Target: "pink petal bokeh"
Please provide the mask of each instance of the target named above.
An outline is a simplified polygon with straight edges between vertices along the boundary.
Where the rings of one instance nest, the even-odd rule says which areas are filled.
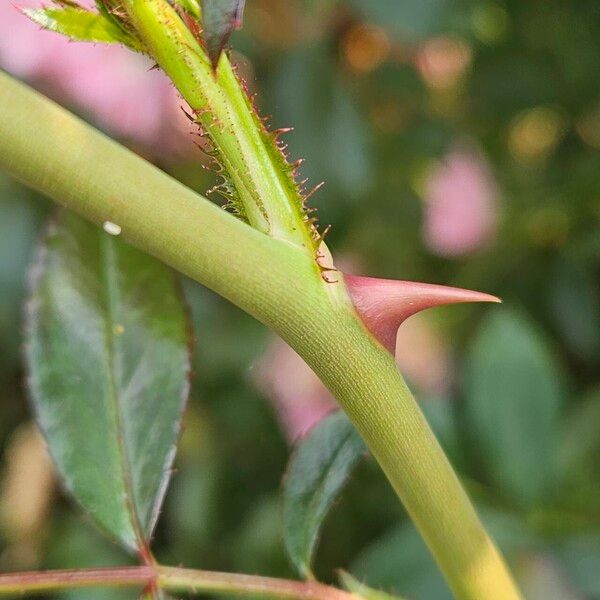
[[[453,150],[448,154],[440,165],[432,171],[426,183],[425,200],[425,214],[423,228],[424,241],[431,251],[438,255],[450,257],[466,255],[484,248],[493,238],[498,220],[497,193],[495,183],[484,160],[478,154],[460,150]]]
[[[160,71],[151,69],[152,63],[146,58],[117,45],[112,45],[71,42],[62,35],[42,30],[19,11],[13,2],[2,0],[0,4],[0,67],[33,85],[60,102],[69,105],[114,135],[141,144],[152,153],[182,156],[195,150],[189,138],[190,125],[180,109],[182,102],[173,86]],[[25,7],[41,7],[41,2],[32,0],[20,0],[18,4]]]
[[[404,322],[397,333],[395,355],[396,362],[401,372],[412,387],[419,401],[422,397],[435,398],[442,398],[448,394],[453,384],[453,378],[454,372],[450,346],[448,342],[427,315],[417,314]]]

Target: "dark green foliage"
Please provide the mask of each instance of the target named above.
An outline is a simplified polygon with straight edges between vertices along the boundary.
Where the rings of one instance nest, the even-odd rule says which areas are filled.
[[[366,451],[364,444],[354,427],[343,412],[336,412],[325,419],[300,441],[291,459],[284,482],[283,495],[283,516],[284,538],[286,549],[294,565],[303,577],[312,577],[311,565],[322,523],[353,468]]]
[[[556,553],[561,559],[570,578],[580,590],[591,598],[597,598],[600,590],[600,538],[596,535],[584,533],[566,540],[556,549]]]
[[[158,262],[72,214],[63,213],[49,227],[34,264],[31,293],[27,311],[26,353],[31,397],[41,426],[54,459],[68,488],[87,511],[107,530],[127,547],[144,553],[154,527],[170,475],[183,407],[187,397],[189,370],[188,328],[180,294],[171,272]]]
[[[273,101],[276,106],[277,123],[294,125],[294,131],[285,137],[285,143],[289,145],[289,154],[291,158],[305,157],[306,161],[301,168],[302,177],[307,177],[311,186],[325,180],[325,188],[319,195],[327,198],[339,193],[352,202],[370,189],[373,170],[369,134],[347,87],[340,81],[330,76],[333,66],[324,46],[308,49],[301,49],[284,57],[274,74],[272,88]],[[322,119],[312,119],[314,114],[323,115]]]
[[[135,564],[132,558],[119,548],[106,539],[84,516],[71,514],[65,515],[53,532],[52,539],[47,552],[47,559],[43,567],[50,568],[56,568],[68,564],[73,568],[105,567]],[[61,600],[135,600],[139,594],[134,590],[126,590],[95,588],[97,589],[70,590],[63,592],[60,596]]]
[[[349,0],[349,4],[360,14],[368,20],[388,29],[394,35],[413,40],[417,40],[439,32],[440,24],[443,20],[450,0],[405,0],[401,2],[394,0],[378,0],[371,2],[364,2],[360,0]]]
[[[241,28],[245,0],[201,0],[202,12],[202,16],[203,36],[209,56],[215,69],[221,53],[225,47],[234,29]]]
[[[353,562],[350,569],[353,574],[373,587],[380,589],[402,593],[414,598],[424,599],[451,600],[451,595],[445,583],[419,534],[411,524],[405,524],[391,529],[364,549]]]
[[[495,480],[518,504],[530,504],[543,501],[556,480],[556,469],[560,411],[563,401],[561,369],[535,327],[525,316],[502,308],[491,312],[481,324],[479,333],[469,351],[465,368],[466,415],[481,457]]]

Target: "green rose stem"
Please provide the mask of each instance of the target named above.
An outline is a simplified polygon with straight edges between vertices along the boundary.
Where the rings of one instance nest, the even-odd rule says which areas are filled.
[[[25,183],[99,225],[109,222],[119,226],[125,239],[236,304],[274,330],[301,355],[332,392],[360,432],[422,534],[457,598],[473,600],[511,600],[521,598],[501,557],[482,526],[468,498],[395,365],[393,357],[371,335],[355,313],[341,281],[326,284],[316,270],[313,257],[301,247],[266,235],[232,216],[27,87],[0,73],[0,166]]]
[[[154,581],[159,588],[170,592],[224,594],[242,594],[246,597],[298,600],[356,600],[356,596],[338,589],[315,582],[304,582],[256,576],[165,567],[131,567],[96,569],[65,570],[7,574],[0,574],[0,596],[28,593],[50,592],[74,588],[103,587],[126,587],[141,588]]]

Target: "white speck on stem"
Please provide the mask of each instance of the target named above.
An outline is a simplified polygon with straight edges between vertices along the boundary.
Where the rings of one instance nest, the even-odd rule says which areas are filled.
[[[118,236],[121,232],[121,226],[110,221],[105,221],[103,224],[103,228],[105,232],[111,235]]]

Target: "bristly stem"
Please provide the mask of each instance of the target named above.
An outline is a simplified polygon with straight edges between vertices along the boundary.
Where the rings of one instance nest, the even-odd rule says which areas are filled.
[[[273,237],[297,244],[313,255],[318,241],[314,228],[304,209],[302,195],[294,180],[293,165],[287,165],[276,144],[275,134],[269,134],[258,117],[250,99],[234,72],[227,57],[224,53],[215,72],[204,49],[177,12],[166,0],[126,0],[125,3],[133,26],[149,54],[168,75],[193,111],[192,116],[206,133],[215,158],[224,170],[223,175],[228,181],[223,192],[229,196],[230,202],[248,221],[253,227]]]
[[[306,582],[240,574],[196,570],[158,566],[140,566],[97,569],[85,569],[27,572],[0,574],[0,596],[33,594],[77,588],[108,587],[125,587],[140,588],[153,584],[158,588],[166,591],[192,594],[207,593],[219,595],[243,594],[247,597],[268,598],[275,600],[356,600],[356,596],[333,587],[313,582]]]

